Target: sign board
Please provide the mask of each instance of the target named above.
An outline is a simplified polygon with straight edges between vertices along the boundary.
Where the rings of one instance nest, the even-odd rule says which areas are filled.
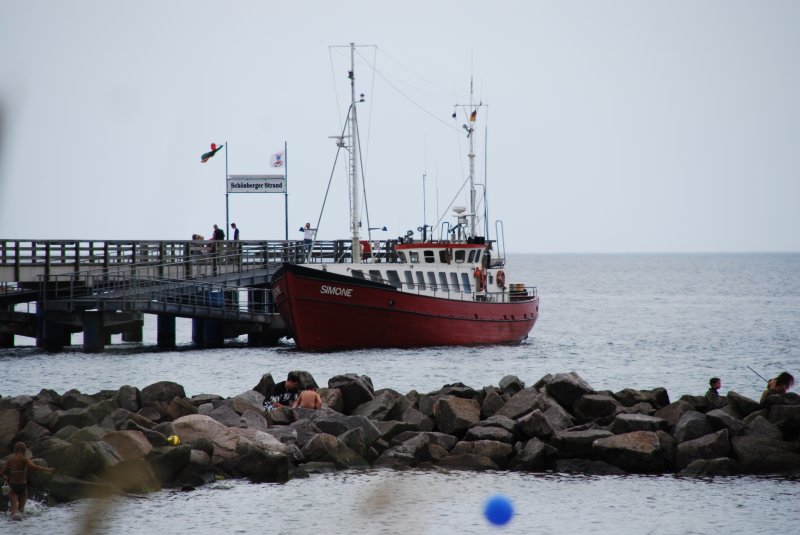
[[[283,175],[228,175],[227,180],[227,193],[286,193],[286,177]]]

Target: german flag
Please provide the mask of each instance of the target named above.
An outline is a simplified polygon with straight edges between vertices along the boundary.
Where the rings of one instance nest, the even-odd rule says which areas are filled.
[[[201,159],[201,163],[205,163],[211,158],[220,150],[225,146],[223,145],[218,146],[214,143],[210,144],[211,151],[202,154]]]

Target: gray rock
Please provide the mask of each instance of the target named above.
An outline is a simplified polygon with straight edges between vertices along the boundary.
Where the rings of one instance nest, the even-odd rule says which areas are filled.
[[[542,396],[543,410],[541,411],[554,431],[568,429],[575,426],[575,422],[571,415],[554,399],[548,396]]]
[[[513,470],[530,471],[540,471],[544,469],[548,461],[556,454],[556,450],[547,444],[536,438],[529,439],[511,461],[509,468]]]
[[[344,414],[350,414],[354,408],[374,398],[374,388],[371,379],[367,376],[352,374],[336,375],[328,381],[328,388],[338,388],[342,393],[344,409]]]
[[[50,431],[33,421],[29,421],[19,432],[14,438],[12,443],[15,443],[19,441],[23,441],[30,447],[42,440],[51,436]]]
[[[59,410],[52,413],[47,427],[53,432],[57,432],[61,428],[71,425],[81,428],[93,425],[97,423],[93,417],[87,412],[86,408],[74,408],[63,411]]]
[[[78,408],[84,408],[97,402],[95,398],[89,395],[83,394],[79,391],[75,389],[71,389],[63,394],[61,398],[61,405],[66,410]]]
[[[776,404],[769,407],[767,419],[772,423],[779,427],[784,433],[793,437],[797,435],[800,430],[800,405],[780,405]]]
[[[252,390],[248,390],[232,398],[233,409],[240,415],[249,410],[253,410],[262,411],[265,399],[265,397],[258,392]]]
[[[366,417],[371,420],[379,420],[383,421],[387,420],[396,419],[395,408],[403,397],[398,393],[392,390],[384,390],[376,394],[374,398],[356,407],[352,410],[352,414]]]
[[[458,454],[452,454],[438,461],[439,466],[456,469],[460,469],[477,471],[490,470],[498,470],[499,466],[488,457],[481,455],[463,453]]]
[[[688,403],[684,401],[676,401],[656,411],[655,416],[666,420],[667,424],[670,428],[674,427],[685,413],[692,411],[695,409]]]
[[[541,410],[537,409],[532,412],[524,416],[517,421],[517,428],[526,438],[541,438],[547,440],[551,437],[554,431],[547,418]]]
[[[593,454],[593,444],[596,440],[613,436],[612,432],[605,430],[581,430],[577,431],[567,430],[558,431],[554,433],[551,439],[551,445],[568,456],[573,457],[591,457]]]
[[[434,412],[434,418],[438,429],[443,433],[457,435],[463,435],[472,424],[480,421],[480,406],[478,402],[472,399],[468,399],[451,396],[446,396],[438,400]]]
[[[509,398],[507,402],[498,410],[495,413],[495,415],[504,416],[515,420],[536,409],[541,409],[544,407],[541,395],[534,387],[529,387],[521,390]]]
[[[667,422],[662,418],[640,414],[619,414],[614,418],[610,429],[613,434],[621,434],[636,431],[649,431],[653,432],[667,429]]]
[[[433,429],[426,430],[422,430],[416,425],[406,422],[391,420],[389,421],[380,421],[372,422],[379,431],[380,433],[380,438],[388,442],[401,433],[408,431],[430,431]]]
[[[679,443],[701,437],[712,433],[714,430],[707,418],[704,414],[694,411],[690,411],[683,414],[678,422],[675,426],[673,434],[675,441]]]
[[[730,406],[734,407],[738,412],[738,413],[744,417],[748,416],[748,415],[761,409],[761,408],[758,402],[752,399],[730,390],[726,396]]]
[[[147,460],[151,465],[156,476],[161,483],[166,486],[170,484],[177,476],[190,463],[192,448],[188,445],[182,444],[181,446],[154,448]]]
[[[746,424],[742,421],[734,417],[728,412],[723,409],[715,409],[706,413],[706,417],[714,430],[728,429],[731,435],[735,435],[744,434],[747,428]]]
[[[680,471],[680,475],[685,476],[705,477],[710,476],[727,476],[736,474],[738,471],[737,463],[732,459],[725,457],[712,459],[697,459],[693,461],[687,466]]]
[[[109,430],[96,425],[92,425],[80,429],[71,435],[67,440],[73,444],[80,442],[94,442],[103,440],[104,436],[109,433]]]
[[[498,385],[501,390],[505,393],[512,395],[517,393],[525,388],[525,383],[515,375],[507,375],[501,379]]]
[[[102,440],[112,445],[124,461],[133,461],[143,459],[147,457],[154,448],[147,438],[142,432],[133,430],[123,430],[106,433]]]
[[[57,467],[60,474],[83,479],[91,475],[101,475],[112,466],[119,463],[122,459],[113,447],[105,442],[77,442],[59,451],[59,458],[52,465]],[[46,457],[47,462],[51,463],[51,459]]]
[[[369,446],[382,435],[380,431],[371,420],[361,416],[328,415],[317,419],[313,422],[320,431],[330,434],[334,436],[338,436],[349,430],[357,427],[363,429],[366,443]]]
[[[128,385],[120,387],[113,398],[119,407],[132,412],[137,412],[141,407],[141,394],[138,388]]]
[[[796,445],[787,442],[748,436],[737,436],[732,439],[732,446],[740,467],[745,473],[795,473],[800,471],[800,454]]]
[[[125,425],[125,427],[119,430],[124,430],[137,431],[141,432],[152,446],[157,447],[168,446],[167,435],[153,429],[149,429],[141,426],[132,420],[128,420]]]
[[[22,410],[15,408],[8,408],[4,409],[0,409],[0,455],[11,449],[13,439],[20,431],[22,427]]]
[[[481,405],[481,417],[486,418],[496,414],[502,407],[505,403],[504,399],[501,396],[494,388],[486,390],[483,401]]]
[[[339,389],[321,388],[317,391],[323,402],[323,406],[328,407],[337,412],[342,413],[344,412],[344,400],[341,392]]]
[[[626,471],[608,463],[601,461],[582,459],[557,459],[555,462],[555,471],[558,473],[576,473],[598,475],[623,475],[628,473]]]
[[[52,479],[47,483],[46,488],[49,495],[56,500],[64,502],[87,498],[98,498],[107,497],[113,494],[122,492],[121,490],[108,483],[104,482],[100,483],[96,482],[86,481],[59,473],[56,473]]]
[[[728,428],[716,432],[696,439],[690,440],[680,443],[677,447],[676,465],[679,470],[687,466],[693,461],[697,459],[712,459],[720,457],[728,457],[731,451]]]
[[[26,411],[26,414],[29,421],[33,421],[38,424],[45,427],[49,424],[50,415],[57,410],[59,410],[55,404],[49,402],[36,400]]]
[[[227,427],[238,427],[240,423],[240,416],[233,409],[226,405],[221,405],[209,413],[208,416]]]
[[[435,423],[433,419],[426,416],[410,405],[398,418],[402,422],[411,424],[416,428],[423,431],[431,431],[435,428]]]
[[[183,386],[171,381],[161,381],[150,385],[142,389],[140,394],[141,398],[141,403],[143,406],[156,401],[166,403],[170,403],[176,396],[182,399],[187,397]]]
[[[502,442],[509,444],[514,444],[514,434],[500,427],[474,426],[467,430],[467,432],[464,437],[464,441],[482,441],[486,440]]]
[[[505,467],[514,452],[513,446],[511,444],[494,440],[477,440],[475,441],[464,441],[458,442],[450,452],[450,456],[466,454],[488,457],[499,467]]]
[[[334,462],[339,468],[347,468],[368,467],[369,465],[366,460],[344,444],[335,436],[325,433],[320,433],[310,440],[302,449],[303,456],[310,461]]]
[[[586,394],[577,399],[573,406],[573,412],[579,420],[586,422],[614,416],[621,411],[622,405],[610,395],[594,394]]]
[[[751,419],[746,425],[745,434],[752,437],[758,437],[773,440],[783,440],[783,433],[779,427],[768,420],[764,416],[754,413],[750,415],[756,414],[756,417]]]
[[[547,391],[549,395],[556,399],[561,406],[568,409],[572,408],[574,404],[581,396],[594,393],[594,390],[574,371],[569,373],[559,373],[551,377],[545,382]]]
[[[107,481],[124,492],[141,494],[139,493],[155,492],[161,490],[161,484],[154,472],[151,465],[143,459],[137,459],[135,460],[125,460],[109,468],[104,475],[103,481]]]
[[[251,389],[261,394],[261,395],[265,397],[267,396],[275,384],[276,384],[271,374],[268,373],[263,375],[257,384]]]
[[[649,431],[637,431],[599,439],[594,442],[593,449],[597,458],[629,472],[638,473],[661,473],[665,467],[660,441],[657,434]]]
[[[268,429],[268,422],[262,410],[257,410],[247,409],[241,416],[240,421],[242,426],[266,432]]]
[[[247,442],[242,442],[234,457],[225,460],[218,466],[225,472],[235,477],[244,477],[254,482],[288,482],[291,464],[286,454],[266,451]]]

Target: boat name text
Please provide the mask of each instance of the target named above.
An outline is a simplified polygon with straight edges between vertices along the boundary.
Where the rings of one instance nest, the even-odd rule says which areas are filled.
[[[324,295],[331,295],[342,296],[350,298],[352,295],[353,289],[350,288],[346,289],[341,287],[337,287],[333,286],[323,285],[320,289],[320,293]]]

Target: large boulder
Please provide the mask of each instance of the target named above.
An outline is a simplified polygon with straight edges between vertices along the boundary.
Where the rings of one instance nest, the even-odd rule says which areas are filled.
[[[491,470],[499,470],[500,467],[489,457],[482,455],[466,453],[458,453],[456,454],[451,454],[439,460],[438,465],[449,468],[476,471]]]
[[[581,396],[594,393],[593,388],[575,372],[555,374],[544,381],[549,395],[556,399],[561,406],[571,411],[574,404]]]
[[[248,410],[263,410],[263,408],[265,397],[258,392],[253,390],[249,390],[231,398],[232,407],[234,411],[241,415]]]
[[[119,388],[113,398],[119,407],[132,412],[137,412],[141,407],[141,393],[139,389],[132,386],[126,385]]]
[[[104,441],[112,445],[124,461],[133,461],[146,458],[154,448],[142,431],[126,430],[121,430],[108,433],[103,437]]]
[[[666,420],[668,426],[671,428],[675,426],[683,415],[684,414],[691,411],[695,411],[692,405],[691,405],[685,401],[679,400],[668,405],[656,411],[654,416]]]
[[[288,482],[291,465],[289,458],[286,454],[282,453],[267,451],[248,441],[240,441],[235,456],[225,459],[218,465],[220,469],[235,477],[244,477],[254,482]]]
[[[503,406],[506,402],[499,392],[494,388],[487,388],[484,393],[484,397],[481,406],[481,414],[482,418],[486,418],[496,414]]]
[[[514,452],[513,446],[509,443],[492,440],[478,440],[474,441],[462,441],[457,443],[454,448],[450,451],[450,455],[470,454],[487,457],[500,467],[505,467]]]
[[[568,429],[575,426],[575,422],[573,417],[553,398],[549,396],[545,396],[542,398],[543,408],[543,414],[554,431]]]
[[[734,460],[726,457],[711,459],[696,459],[680,471],[680,475],[685,476],[707,477],[710,476],[729,476],[738,473],[738,465]]]
[[[787,437],[795,438],[800,432],[800,405],[781,405],[777,404],[769,407],[767,419],[781,429]]]
[[[507,402],[498,410],[493,414],[507,417],[513,419],[517,419],[536,409],[542,409],[544,405],[539,392],[533,386],[519,391],[509,398]]]
[[[227,427],[238,427],[240,422],[240,415],[229,406],[223,404],[212,410],[208,415],[211,418]]]
[[[757,401],[737,393],[734,391],[729,391],[727,395],[727,399],[730,406],[736,409],[739,414],[743,417],[745,417],[761,409],[760,405]]]
[[[700,412],[694,411],[690,411],[683,414],[675,426],[673,434],[675,441],[679,443],[701,437],[712,433],[714,430],[706,416]]]
[[[764,416],[758,415],[750,420],[746,425],[747,426],[744,434],[754,437],[758,437],[766,439],[777,440],[783,440],[783,433],[779,427],[765,418]]]
[[[498,385],[502,392],[510,395],[514,395],[525,388],[525,383],[515,375],[506,375],[499,381]]]
[[[58,501],[67,502],[87,498],[96,498],[107,497],[121,490],[107,482],[99,482],[87,481],[63,474],[57,473],[47,484],[45,488],[51,497]]]
[[[268,395],[274,385],[276,384],[271,374],[268,373],[263,375],[257,384],[251,389],[261,394],[261,395],[265,397]]]
[[[532,471],[539,471],[544,469],[549,459],[555,455],[556,451],[555,449],[537,438],[532,438],[525,443],[519,450],[516,455],[511,461],[509,468],[513,470]]]
[[[165,403],[170,403],[176,396],[180,398],[186,398],[185,390],[183,386],[171,381],[160,381],[146,387],[141,390],[141,405],[145,406],[149,403],[157,401]]]
[[[382,434],[373,422],[364,416],[347,416],[335,414],[321,417],[314,420],[314,424],[318,430],[336,436],[338,436],[351,429],[356,428],[361,428],[364,432],[364,436],[367,446],[372,445]]]
[[[716,430],[727,429],[731,435],[735,435],[744,434],[747,428],[746,424],[723,409],[715,409],[706,413],[706,416],[712,428]]]
[[[594,454],[599,459],[629,472],[640,473],[661,473],[665,467],[660,441],[657,434],[649,431],[636,431],[596,440],[593,445]]]
[[[85,407],[83,408],[74,408],[66,410],[57,410],[52,413],[47,427],[53,432],[55,432],[70,425],[80,428],[90,426],[97,423],[95,419],[91,416]]]
[[[77,408],[84,408],[97,402],[97,400],[92,396],[82,393],[75,389],[71,389],[63,394],[61,397],[61,406],[67,410]]]
[[[22,427],[22,413],[20,409],[14,408],[9,408],[5,409],[0,409],[0,455],[4,454],[11,449],[13,440]]]
[[[269,424],[262,410],[255,410],[247,409],[241,416],[239,425],[261,431],[267,431]]]
[[[697,459],[711,459],[729,456],[731,449],[728,429],[723,429],[714,433],[695,439],[682,442],[677,447],[676,465],[679,470],[687,466],[693,461]]]
[[[182,444],[178,446],[173,446],[154,448],[147,460],[151,465],[155,474],[161,483],[168,486],[185,468],[190,463],[192,452],[192,446]]]
[[[437,427],[443,433],[461,436],[465,433],[468,428],[480,420],[480,405],[477,401],[453,396],[445,396],[438,401],[434,410],[434,416]]]
[[[544,413],[540,410],[536,409],[517,420],[517,428],[522,435],[528,438],[539,438],[547,440],[552,436],[554,430]]]
[[[484,426],[479,425],[469,428],[464,437],[464,441],[481,441],[486,440],[503,442],[509,444],[513,444],[515,438],[513,433],[501,427],[491,426]]]
[[[612,395],[596,394],[585,394],[576,400],[573,407],[573,412],[578,419],[584,422],[593,421],[611,417],[622,411],[622,406]]]
[[[117,451],[109,443],[101,442],[80,442],[73,444],[59,452],[59,458],[55,464],[60,474],[78,478],[84,478],[90,475],[101,475],[112,466],[119,463],[122,459]],[[49,464],[51,459],[47,459]]]
[[[214,446],[214,451],[212,459],[215,464],[227,458],[233,457],[236,453],[239,435],[214,419],[204,415],[197,414],[182,417],[172,422],[173,429],[182,442],[191,442],[199,438],[208,438]]]
[[[800,472],[800,452],[795,444],[781,441],[750,436],[735,436],[731,441],[736,458],[742,471],[749,473],[795,473]]]
[[[591,457],[593,453],[593,444],[596,440],[613,436],[612,432],[602,429],[589,429],[587,430],[561,430],[554,433],[549,443],[569,457]]]
[[[611,424],[610,430],[615,434],[622,434],[635,431],[649,431],[653,432],[667,429],[667,422],[662,418],[640,414],[618,414]]]
[[[397,392],[389,389],[385,389],[375,394],[374,398],[354,408],[352,412],[353,415],[363,416],[371,420],[386,420],[397,419],[397,414],[410,406],[408,400]],[[394,410],[397,406],[399,410]],[[399,408],[397,404],[401,404]]]
[[[344,414],[350,414],[354,408],[374,398],[374,388],[371,379],[367,376],[352,374],[336,375],[328,380],[328,387],[332,389],[336,388],[342,392]]]
[[[302,453],[305,459],[311,461],[334,462],[338,468],[352,468],[367,467],[370,465],[366,461],[354,451],[341,442],[337,437],[326,433],[320,433],[310,440],[302,449]]]

